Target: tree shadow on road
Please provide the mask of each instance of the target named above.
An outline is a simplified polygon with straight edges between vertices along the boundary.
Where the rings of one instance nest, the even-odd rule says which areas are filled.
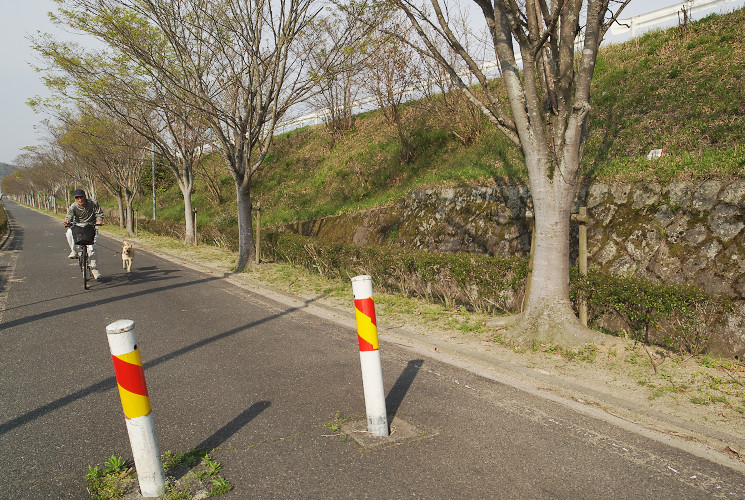
[[[92,302],[88,306],[77,304],[23,317],[0,324],[0,331],[9,329],[24,324],[52,317],[63,314],[74,313],[84,307],[104,305],[130,299],[136,297],[166,291],[210,282],[221,279],[221,277],[209,277],[201,279],[180,283],[170,284],[146,290],[139,290],[129,293],[116,296],[94,300],[93,294],[91,296]],[[87,293],[81,290],[81,294]]]
[[[94,293],[99,284],[104,285],[107,289],[122,286],[159,281],[170,280],[174,279],[178,276],[179,270],[164,270],[153,267],[148,277],[144,279],[136,276],[130,276],[114,275],[110,277],[104,276],[97,280],[91,280],[88,282],[89,290],[85,292],[81,287],[74,292],[48,299],[28,302],[4,309],[6,311],[47,303],[56,302],[77,296],[83,296],[92,297],[92,293]],[[50,316],[53,313],[64,313],[67,309],[61,309],[57,311],[50,311]],[[34,320],[38,319],[42,319],[46,316],[40,315],[33,316]],[[107,299],[95,301],[98,304],[107,303]],[[0,276],[4,272],[4,268],[0,268]],[[137,294],[130,294],[126,297],[131,297]],[[140,294],[149,293],[140,291]],[[78,266],[75,263],[77,271]],[[17,322],[15,325],[21,324]]]
[[[95,393],[104,392],[115,389],[117,385],[114,376],[95,383],[87,387],[53,401],[10,420],[0,424],[0,436],[39,418]],[[235,328],[206,338],[183,347],[143,364],[146,373],[150,368],[160,365],[201,348],[263,324],[270,322],[303,309],[326,295],[322,294],[316,297],[305,300],[302,305],[286,309],[282,311]],[[248,416],[257,414],[255,409],[251,414],[247,413],[241,418],[245,419]],[[209,278],[201,281],[211,281],[220,278]]]

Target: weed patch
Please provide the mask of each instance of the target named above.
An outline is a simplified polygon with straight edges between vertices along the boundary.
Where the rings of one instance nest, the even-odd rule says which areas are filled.
[[[195,449],[182,453],[165,452],[161,458],[166,476],[165,492],[159,498],[166,500],[188,500],[199,498],[219,496],[232,490],[232,486],[228,480],[221,475],[222,466],[211,457],[207,450]],[[97,500],[121,499],[126,495],[139,492],[139,485],[133,463],[112,455],[104,464],[102,468],[89,466],[86,475],[86,486],[91,498]]]
[[[340,412],[337,411],[333,419],[329,421],[323,423],[323,426],[332,432],[332,435],[338,435],[343,442],[347,442],[349,438],[348,435],[344,434],[341,430],[342,425],[350,420],[350,418],[343,416]]]

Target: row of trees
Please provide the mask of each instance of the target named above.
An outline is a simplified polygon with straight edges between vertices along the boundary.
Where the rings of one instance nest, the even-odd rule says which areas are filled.
[[[381,55],[394,40],[383,31],[362,22],[361,4],[321,8],[317,2],[210,2],[185,2],[177,6],[169,2],[110,1],[106,3],[70,0],[61,2],[55,18],[60,25],[93,36],[106,48],[95,51],[42,34],[33,39],[34,47],[45,61],[44,80],[55,96],[47,101],[35,100],[31,105],[53,113],[57,129],[49,125],[50,145],[56,156],[67,159],[58,165],[78,183],[94,187],[88,176],[102,184],[119,202],[127,227],[131,231],[132,178],[139,169],[107,171],[104,159],[85,143],[96,142],[100,154],[108,141],[113,151],[130,146],[124,155],[134,161],[151,153],[170,170],[183,195],[185,213],[191,213],[194,178],[203,163],[211,170],[217,163],[225,163],[236,184],[241,239],[240,268],[253,251],[250,221],[252,177],[262,164],[277,124],[290,107],[303,101],[329,110],[328,129],[334,138],[352,127],[354,101],[360,92],[374,92],[380,105],[391,107],[402,138],[408,146],[399,110],[402,99],[400,74],[416,65],[413,50],[399,51],[392,66]],[[38,148],[18,161],[28,168],[40,161]],[[127,127],[144,140],[120,142],[122,127]],[[186,217],[186,244],[193,243],[192,219]],[[222,162],[204,158],[211,153],[221,153]],[[214,175],[205,175],[208,187],[214,185]]]
[[[190,200],[195,168],[208,145],[220,153],[236,187],[239,234],[238,271],[254,260],[251,190],[253,176],[262,166],[279,122],[292,106],[312,98],[329,110],[332,132],[341,134],[352,124],[354,102],[360,88],[372,89],[387,117],[396,125],[402,145],[402,162],[410,151],[400,109],[403,95],[389,90],[406,88],[422,67],[436,68],[427,79],[458,88],[466,100],[519,148],[524,155],[534,203],[536,241],[530,300],[523,317],[521,331],[534,339],[575,343],[595,339],[574,317],[569,299],[569,227],[571,206],[576,196],[590,110],[590,84],[601,39],[629,0],[474,0],[465,11],[459,3],[439,0],[344,0],[330,4],[314,0],[58,0],[57,22],[101,40],[105,48],[94,52],[44,36],[35,39],[36,49],[50,65],[44,78],[57,95],[75,103],[74,112],[58,112],[63,132],[54,145],[65,154],[57,165],[102,164],[113,184],[103,184],[124,205],[130,208],[129,175],[138,176],[146,151],[155,150],[172,171],[183,194],[187,214],[191,212]],[[501,79],[490,80],[479,62],[496,57]],[[473,31],[474,19],[482,19],[484,30],[480,37]],[[370,69],[359,85],[359,66],[364,61]],[[101,137],[114,138],[101,151]],[[193,234],[190,218],[186,217],[187,235]],[[522,66],[518,66],[515,53],[521,54]],[[417,56],[423,64],[410,64]]]
[[[36,200],[51,200],[43,205],[56,211],[57,197],[63,197],[69,205],[71,189],[77,186],[83,186],[91,198],[97,198],[97,187],[103,186],[112,197],[117,200],[120,214],[127,214],[121,220],[122,226],[133,232],[132,220],[133,202],[138,191],[143,161],[147,146],[146,141],[128,127],[104,115],[96,115],[89,112],[78,117],[70,117],[61,125],[44,124],[51,141],[41,146],[30,148],[16,159],[19,169],[3,180],[3,192],[13,195],[31,196]]]

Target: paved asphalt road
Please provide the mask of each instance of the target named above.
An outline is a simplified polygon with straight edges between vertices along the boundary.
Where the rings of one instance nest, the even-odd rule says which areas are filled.
[[[104,277],[85,292],[75,263],[66,258],[68,251],[60,222],[9,202],[5,204],[13,223],[12,235],[0,253],[0,334],[2,341],[0,368],[0,499],[87,498],[84,482],[86,466],[103,463],[110,455],[131,456],[105,333],[106,325],[121,318],[135,320],[161,450],[186,451],[196,447],[211,449],[235,489],[224,498],[364,498],[387,499],[418,498],[745,498],[745,477],[737,467],[730,468],[584,414],[389,343],[380,344],[388,411],[395,414],[394,429],[415,426],[415,438],[390,446],[364,448],[351,439],[346,441],[323,425],[338,416],[365,416],[355,331],[237,287],[217,276],[202,274],[139,251],[131,274],[122,271],[117,242],[105,237],[99,241],[99,265]]]

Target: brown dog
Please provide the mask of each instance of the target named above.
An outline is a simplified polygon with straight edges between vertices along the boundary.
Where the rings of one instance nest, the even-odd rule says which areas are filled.
[[[123,267],[127,272],[131,271],[134,253],[134,249],[132,245],[126,241],[123,241],[122,255]]]

